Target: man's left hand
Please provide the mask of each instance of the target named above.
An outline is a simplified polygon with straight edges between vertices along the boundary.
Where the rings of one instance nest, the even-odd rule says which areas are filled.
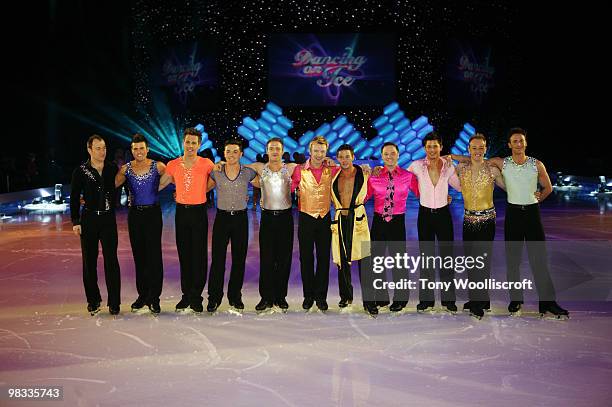
[[[360,165],[360,166],[365,175],[370,176],[372,172],[372,170],[369,164],[365,163],[363,164]]]
[[[330,167],[334,167],[338,165],[333,159],[329,157],[325,157],[323,160],[323,161],[326,165]]]
[[[380,175],[381,172],[383,168],[382,166],[376,166],[372,171],[372,176],[376,176]]]

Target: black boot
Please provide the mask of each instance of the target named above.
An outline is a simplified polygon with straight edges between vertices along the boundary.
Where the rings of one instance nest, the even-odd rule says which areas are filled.
[[[280,308],[282,312],[286,312],[288,310],[289,306],[285,298],[281,298],[276,301],[275,304],[277,306]]]
[[[145,298],[139,297],[131,304],[131,311],[134,312],[135,312],[143,308],[146,304],[146,303],[144,299]]]
[[[92,303],[88,304],[87,309],[91,316],[92,316],[99,312],[100,310],[100,303],[98,302],[96,303]]]
[[[442,301],[442,306],[447,309],[445,310],[453,314],[457,312],[457,307],[454,301]]]
[[[212,313],[216,312],[220,304],[221,303],[213,300],[209,300],[207,306],[207,312]]]
[[[374,302],[367,302],[365,303],[364,304],[364,309],[369,315],[374,317],[378,315],[378,309]]]
[[[310,310],[314,304],[314,299],[310,297],[306,297],[303,302],[302,307],[304,310]]]
[[[422,301],[417,304],[417,312],[421,313],[427,311],[433,311],[433,310],[435,303],[434,301]]]
[[[470,301],[470,306],[469,311],[471,316],[476,318],[479,319],[479,320],[483,318],[484,314],[483,305],[485,304],[482,302],[478,302],[472,301],[471,303]]]
[[[352,304],[352,300],[342,298],[339,302],[338,304],[339,308],[345,308],[350,305]]]
[[[511,302],[508,307],[508,311],[510,312],[511,316],[520,316],[522,307],[523,301],[511,301]]]
[[[151,302],[148,306],[151,313],[156,315],[160,313],[161,311],[159,300],[153,300],[155,301],[151,301]]]
[[[547,313],[551,313],[556,319],[569,319],[569,312],[561,307],[554,301],[540,301],[539,306],[540,317],[544,318]]]
[[[481,308],[486,311],[489,312],[491,311],[490,301],[484,301],[482,302],[481,303]],[[472,301],[467,301],[463,306],[463,311],[469,311]]]
[[[273,307],[273,303],[269,301],[263,299],[256,305],[255,310],[259,312],[260,312],[264,311]]]
[[[389,305],[390,303],[390,301],[376,301],[376,306],[380,308],[383,308]]]
[[[197,301],[190,304],[190,308],[197,314],[203,312],[203,307],[202,302]]]
[[[407,304],[407,301],[395,301],[391,304],[390,309],[390,311],[393,312],[398,312],[404,309],[404,308]]]
[[[323,300],[316,300],[316,303],[317,307],[319,310],[324,312],[328,310],[328,305],[326,301],[326,300],[321,299]]]
[[[131,311],[134,312],[135,312],[143,308],[146,304],[145,298],[139,297],[131,304]]]
[[[244,308],[244,304],[241,299],[236,299],[238,300],[230,300],[229,303],[230,306],[235,308],[238,310],[243,310]]]
[[[178,312],[183,311],[189,307],[189,301],[184,295],[179,302],[180,303],[177,303],[175,308],[176,312]]]

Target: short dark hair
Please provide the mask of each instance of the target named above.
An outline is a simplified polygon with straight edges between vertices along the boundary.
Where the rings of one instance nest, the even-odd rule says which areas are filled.
[[[437,141],[441,147],[443,145],[441,137],[435,132],[431,132],[423,138],[422,143],[423,147],[425,147],[428,140],[429,141]]]
[[[132,145],[136,143],[144,142],[147,147],[148,147],[148,143],[146,139],[142,134],[137,133],[132,136],[131,145]]]
[[[197,129],[193,127],[187,127],[189,128],[185,128],[183,134],[183,139],[185,139],[188,135],[192,135],[197,137],[200,143],[202,139],[202,133]]]
[[[487,141],[487,140],[485,136],[481,133],[476,133],[470,138],[468,142],[468,147],[472,140],[483,140],[485,143],[486,145]]]
[[[93,134],[93,135],[89,137],[86,144],[87,144],[87,148],[92,148],[93,142],[95,140],[97,140],[105,142],[105,140],[100,136],[96,134]]]
[[[279,142],[283,147],[284,150],[284,144],[281,138],[279,137],[273,137],[268,140],[266,144],[266,151],[270,143],[275,142]]]
[[[339,152],[344,151],[350,151],[352,156],[354,157],[354,151],[352,146],[348,144],[343,144],[337,149],[336,156],[337,156]]]
[[[527,140],[527,132],[523,128],[517,127],[513,127],[508,131],[507,140],[509,143],[512,136],[512,135],[516,134],[520,134],[523,135]]]
[[[388,146],[393,146],[399,154],[399,150],[398,145],[392,142],[385,142],[381,147],[381,154],[382,154],[383,149]]]
[[[238,146],[241,152],[243,152],[243,146],[241,141],[237,139],[228,139],[230,140],[226,140],[224,144],[224,148],[230,145],[234,145]]]

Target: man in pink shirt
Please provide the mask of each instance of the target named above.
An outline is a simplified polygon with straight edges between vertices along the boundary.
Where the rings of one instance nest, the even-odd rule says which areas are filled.
[[[182,311],[190,307],[194,312],[199,313],[203,311],[202,294],[206,281],[207,273],[207,247],[208,223],[206,205],[206,194],[209,175],[213,169],[214,165],[210,159],[199,157],[197,153],[201,143],[201,134],[196,128],[186,128],[183,137],[184,155],[168,163],[166,170],[160,181],[160,191],[172,181],[176,186],[176,211],[175,215],[176,241],[180,267],[182,298],[176,306],[176,312]]]
[[[452,220],[448,205],[448,185],[452,186],[457,191],[461,191],[460,182],[456,174],[454,166],[440,157],[442,142],[440,136],[432,132],[423,139],[423,145],[426,152],[426,158],[412,162],[407,170],[417,176],[420,195],[420,203],[418,219],[418,234],[421,252],[426,256],[435,256],[435,240],[438,239],[439,255],[442,259],[453,254],[452,243],[445,243],[454,241]],[[452,313],[457,312],[454,284],[453,286],[454,269],[441,267],[440,272],[440,281],[451,283],[450,288],[441,293],[442,306]],[[417,311],[421,312],[433,309],[435,303],[433,290],[421,286]],[[421,267],[420,278],[431,282],[435,281],[435,269],[431,267]]]
[[[385,167],[375,176],[371,176],[368,180],[368,190],[365,200],[367,201],[370,197],[374,197],[374,215],[371,230],[371,240],[379,243],[372,247],[378,247],[383,256],[388,248],[392,256],[390,242],[405,242],[406,238],[405,221],[406,201],[410,190],[418,197],[419,194],[416,178],[412,173],[397,166],[399,158],[399,150],[396,144],[389,142],[382,145],[381,152]],[[394,301],[389,310],[396,312],[400,311],[408,304],[408,290],[394,290]],[[388,291],[384,290],[375,290],[377,307],[384,307],[390,304]],[[403,276],[398,269],[393,268],[393,280],[398,283]]]
[[[300,265],[304,296],[303,309],[309,310],[315,301],[318,309],[326,312],[328,308],[327,299],[331,243],[331,217],[330,213],[331,197],[331,182],[340,167],[330,167],[325,160],[328,148],[328,142],[323,136],[317,136],[309,143],[310,159],[304,164],[296,167],[292,175],[291,191],[299,187],[299,199],[298,203],[299,215],[298,235],[300,255]],[[317,266],[315,272],[313,251],[316,247]]]

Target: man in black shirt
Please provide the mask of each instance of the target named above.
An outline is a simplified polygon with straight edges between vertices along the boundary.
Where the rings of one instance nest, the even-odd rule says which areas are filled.
[[[105,277],[108,294],[108,307],[111,315],[118,315],[120,308],[120,271],[117,255],[118,239],[116,221],[114,210],[115,196],[115,177],[118,170],[111,162],[105,162],[106,154],[106,147],[105,142],[99,135],[92,135],[87,142],[87,148],[90,159],[75,169],[72,176],[70,200],[71,217],[75,234],[80,236],[83,262],[83,281],[88,305],[87,309],[93,316],[100,310],[101,296],[97,281],[97,270],[98,242],[101,242],[103,254]],[[82,194],[84,202],[84,209],[80,211],[80,200]]]

